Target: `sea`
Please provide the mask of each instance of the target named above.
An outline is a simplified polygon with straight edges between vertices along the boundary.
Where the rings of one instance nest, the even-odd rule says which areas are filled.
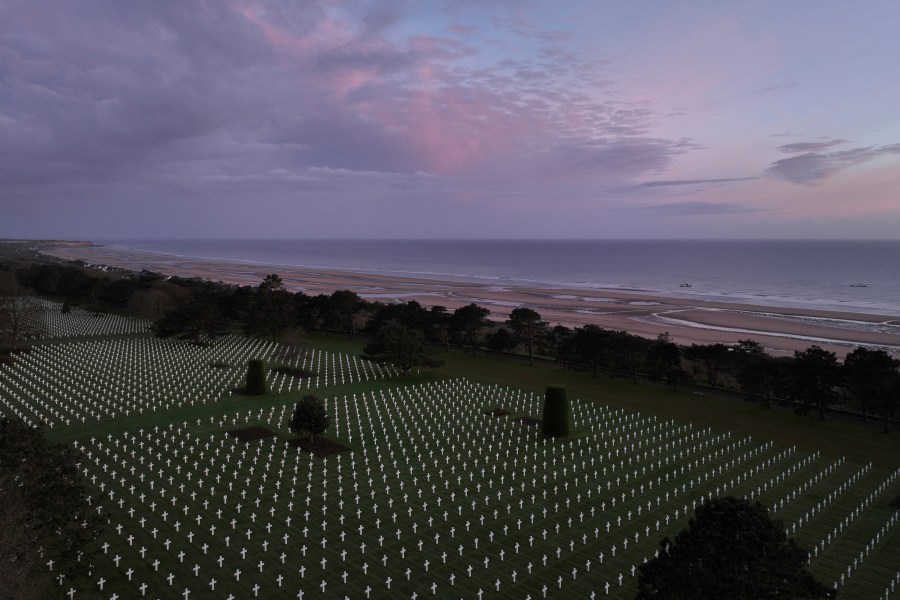
[[[766,240],[307,240],[109,240],[97,242],[112,247],[211,261],[233,261],[274,267],[293,266],[480,282],[493,285],[524,285],[551,289],[632,290],[669,296],[745,302],[763,306],[809,308],[900,315],[900,241]]]

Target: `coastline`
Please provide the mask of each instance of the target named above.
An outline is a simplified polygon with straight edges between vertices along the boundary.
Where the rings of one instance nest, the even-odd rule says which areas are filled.
[[[900,316],[849,311],[836,311],[667,296],[634,290],[582,289],[464,281],[428,277],[389,275],[357,271],[258,264],[226,260],[199,259],[105,246],[56,246],[40,248],[42,254],[64,260],[80,260],[86,263],[135,271],[148,270],[171,276],[206,279],[223,283],[255,286],[269,273],[278,272],[289,290],[313,295],[343,289],[351,290],[368,300],[390,303],[414,300],[427,307],[441,305],[451,310],[473,302],[489,309],[492,320],[503,321],[514,307],[525,306],[536,309],[550,325],[560,324],[572,327],[593,324],[610,329],[619,329],[650,338],[667,331],[678,344],[736,343],[738,339],[755,338],[771,355],[784,356],[816,344],[842,357],[858,345],[880,347],[900,357]]]

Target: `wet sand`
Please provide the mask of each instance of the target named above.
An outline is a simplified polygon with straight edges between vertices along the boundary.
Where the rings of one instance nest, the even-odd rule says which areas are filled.
[[[313,295],[348,288],[368,300],[390,303],[414,300],[427,307],[441,305],[450,310],[474,302],[489,309],[493,320],[503,321],[514,307],[525,306],[538,311],[551,325],[577,326],[594,324],[610,329],[625,330],[651,339],[667,331],[678,344],[736,343],[740,339],[755,339],[773,355],[791,354],[815,344],[843,356],[858,345],[881,347],[900,357],[900,315],[883,315],[798,308],[785,308],[691,298],[666,297],[644,291],[550,288],[516,285],[493,285],[483,283],[286,266],[271,266],[222,260],[193,259],[100,246],[57,246],[44,249],[44,253],[58,258],[139,271],[144,269],[172,276],[203,279],[241,285],[258,285],[266,274],[279,273],[288,289]]]

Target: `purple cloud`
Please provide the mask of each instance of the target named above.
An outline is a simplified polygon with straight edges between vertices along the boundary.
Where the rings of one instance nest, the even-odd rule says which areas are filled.
[[[654,187],[679,186],[727,183],[747,181],[757,179],[757,177],[740,177],[736,178],[724,178],[702,179],[665,180],[648,181],[641,183],[636,186],[641,188]]]
[[[812,152],[816,152],[828,149],[837,145],[848,143],[848,140],[840,139],[835,139],[819,142],[801,142],[788,144],[777,147],[777,149],[785,153]]]
[[[539,47],[532,58],[466,61],[479,53],[455,38],[424,35],[396,36],[393,32],[402,16],[402,5],[362,2],[359,12],[340,11],[328,2],[293,3],[265,2],[245,6],[198,2],[154,3],[131,7],[109,0],[86,0],[77,6],[10,5],[0,32],[0,92],[6,100],[0,108],[0,182],[8,198],[51,194],[65,184],[68,198],[76,194],[124,197],[155,190],[186,194],[232,193],[220,188],[221,182],[249,182],[273,196],[305,190],[311,169],[329,169],[350,179],[349,172],[384,173],[388,179],[426,173],[460,183],[537,185],[549,178],[577,177],[589,182],[622,182],[666,169],[674,156],[691,150],[690,143],[650,135],[659,115],[650,107],[602,93],[612,85],[605,61],[583,59],[556,47],[558,32],[529,34]]]
[[[760,212],[759,209],[740,203],[721,203],[701,201],[686,201],[666,204],[645,205],[636,208],[642,211],[647,211],[662,216],[691,216],[740,214]]]
[[[846,169],[875,159],[883,156],[900,154],[900,143],[888,145],[864,147],[828,153],[821,153],[811,152],[775,161],[767,171],[771,176],[800,185],[816,185],[822,183],[834,175]]]

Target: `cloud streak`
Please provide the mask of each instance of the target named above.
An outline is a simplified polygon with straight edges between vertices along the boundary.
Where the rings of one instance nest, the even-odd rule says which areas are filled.
[[[775,161],[767,171],[769,175],[795,184],[808,186],[821,184],[846,169],[869,162],[881,157],[892,155],[900,155],[900,143],[888,145],[864,147],[827,153],[809,152],[795,156]],[[841,139],[831,144],[844,143]],[[793,144],[789,146],[804,146],[804,144]]]
[[[673,186],[686,186],[710,184],[730,183],[748,181],[757,179],[757,177],[739,177],[735,178],[723,178],[701,179],[664,180],[657,180],[640,183],[635,187],[642,188],[664,187]]]
[[[710,215],[730,215],[760,212],[760,209],[740,203],[721,203],[701,201],[686,201],[682,202],[639,206],[636,210],[652,213],[659,216],[686,217]]]

